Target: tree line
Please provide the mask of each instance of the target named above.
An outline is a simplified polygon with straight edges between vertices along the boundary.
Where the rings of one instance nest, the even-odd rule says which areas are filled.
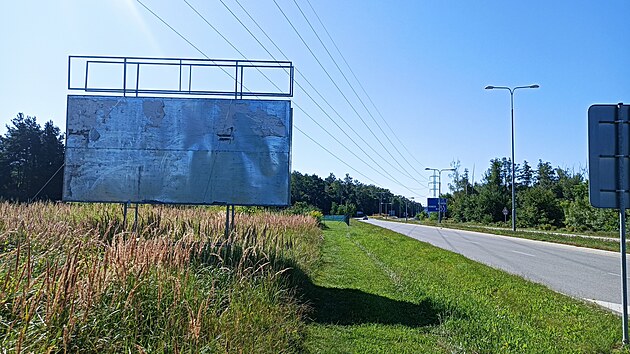
[[[588,198],[588,182],[584,171],[572,171],[558,167],[552,167],[551,163],[540,160],[534,168],[526,161],[515,166],[515,178],[517,213],[517,226],[548,229],[559,228],[580,231],[611,231],[617,229],[617,213],[611,209],[599,209],[591,207]],[[36,118],[19,113],[7,127],[6,135],[0,137],[0,199],[22,202],[38,199],[49,200],[60,200],[62,191],[64,152],[63,135],[51,120],[41,126]],[[293,171],[291,175],[291,203],[295,209],[317,209],[325,214],[370,215],[381,213],[400,217],[416,215],[424,211],[421,201],[394,194],[388,189],[362,183],[347,174],[341,179],[332,174],[325,178]],[[497,158],[490,161],[490,165],[480,182],[471,181],[468,169],[462,170],[459,162],[453,162],[452,182],[449,186],[450,192],[442,196],[448,199],[448,210],[446,217],[457,222],[473,222],[485,224],[498,224],[510,221],[511,210],[511,161],[507,158]],[[508,208],[508,217],[503,214],[504,208]]]
[[[337,178],[332,172],[327,178],[322,178],[314,174],[310,175],[294,171],[291,175],[291,201],[292,205],[315,207],[325,214],[344,214],[353,216],[360,215],[372,215],[380,213],[404,217],[407,213],[410,217],[423,208],[421,203],[401,195],[395,195],[390,190],[372,185],[367,185],[356,180],[347,173],[343,179]]]
[[[36,118],[19,113],[7,127],[6,135],[0,137],[0,200],[7,200],[21,202],[36,200],[60,200],[62,192],[64,153],[64,136],[51,120],[41,126]],[[301,208],[317,209],[327,214],[344,214],[355,215],[359,212],[367,214],[379,213],[379,200],[384,202],[382,210],[394,210],[395,215],[404,216],[404,202],[418,210],[420,205],[401,196],[396,196],[386,189],[360,183],[348,175],[342,180],[331,174],[325,180],[315,175],[306,175],[296,171],[291,176],[292,205],[296,205]]]
[[[549,229],[565,228],[571,231],[610,231],[617,230],[617,213],[611,209],[599,209],[591,206],[588,197],[588,182],[584,171],[572,171],[558,167],[553,168],[550,163],[539,160],[535,169],[526,161],[515,166],[515,180],[517,215],[517,227]],[[451,192],[444,196],[448,199],[448,216],[457,222],[473,222],[486,224],[510,222],[512,198],[511,193],[512,167],[511,160],[507,158],[497,158],[492,160],[480,183],[471,183],[468,168],[460,172],[459,161],[452,164],[455,170],[451,176],[453,181],[449,186]],[[509,210],[507,218],[502,212],[505,207]]]

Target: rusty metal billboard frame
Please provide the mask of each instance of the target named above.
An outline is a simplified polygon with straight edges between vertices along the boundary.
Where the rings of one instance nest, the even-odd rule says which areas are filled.
[[[66,168],[64,172],[63,199],[67,201],[158,204],[241,205],[284,206],[290,203],[290,150],[292,134],[291,101],[211,98],[150,97],[124,97],[93,95],[69,95],[66,128]]]
[[[276,101],[293,96],[294,67],[291,61],[239,60],[182,58],[160,58],[117,56],[96,56],[74,55],[68,57],[68,66],[67,87],[69,91],[81,91],[78,96],[89,97],[97,97],[117,99],[116,104],[107,112],[99,112],[103,117],[108,116],[119,103],[130,98],[149,99],[167,99],[167,97],[192,101],[196,98],[211,98],[230,97],[224,101],[242,102],[235,105],[247,105],[249,101],[275,101],[277,103],[263,104],[263,111],[282,103]],[[233,206],[238,205],[272,205],[279,206],[290,202],[290,171],[291,159],[290,148],[292,132],[292,110],[289,103],[288,116],[280,114],[280,121],[287,126],[283,144],[288,141],[288,151],[280,164],[288,163],[286,174],[287,183],[286,202],[265,204],[240,203],[232,201],[192,202],[180,202],[171,203],[167,201],[163,204],[209,204]],[[233,90],[207,88],[199,89],[192,85],[195,69],[218,68],[229,76],[233,83]],[[144,88],[141,71],[146,79],[147,67],[166,67],[172,74],[174,66],[179,72],[178,79],[172,76],[171,80],[158,88]],[[274,86],[276,90],[251,90],[246,79],[254,76],[245,73],[256,70]],[[108,72],[107,80],[107,84],[90,82],[91,75],[95,72],[99,78],[99,68],[112,64],[121,68],[112,74]],[[280,79],[286,75],[287,80],[286,84],[280,84],[281,88],[265,75],[265,70],[280,70]],[[154,201],[128,198],[115,198],[109,202],[120,202],[124,204],[126,213],[127,205],[142,203],[163,203],[158,200]],[[218,85],[214,81],[195,77],[195,85]],[[67,148],[73,149],[72,144],[67,143]],[[79,201],[68,197],[67,201]],[[90,202],[99,202],[96,200],[84,200]],[[221,135],[216,130],[212,134]],[[91,134],[100,135],[90,130]],[[72,134],[66,134],[67,139]]]

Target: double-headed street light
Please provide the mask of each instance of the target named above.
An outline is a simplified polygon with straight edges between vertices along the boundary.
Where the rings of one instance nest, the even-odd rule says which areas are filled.
[[[495,89],[502,89],[510,91],[511,113],[511,131],[512,173],[511,172],[512,178],[512,230],[516,232],[516,212],[515,189],[515,170],[514,147],[514,92],[518,89],[535,89],[540,87],[538,84],[523,86],[518,86],[511,88],[503,86],[487,86],[484,88],[488,90]]]
[[[455,171],[455,169],[453,168],[436,169],[434,168],[426,167],[425,170],[430,170],[438,173],[438,222],[441,223],[441,204],[442,206],[441,199],[441,173],[444,171]]]

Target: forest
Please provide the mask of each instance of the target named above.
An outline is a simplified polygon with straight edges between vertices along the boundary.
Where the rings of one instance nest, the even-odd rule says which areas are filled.
[[[515,172],[517,214],[518,228],[565,229],[572,231],[612,231],[617,229],[617,217],[614,210],[593,208],[588,201],[588,183],[585,170],[575,171],[554,166],[540,159],[534,168],[526,161],[516,165]],[[41,126],[36,118],[19,113],[10,123],[4,136],[0,136],[0,200],[23,202],[38,200],[60,200],[63,180],[64,136],[51,120]],[[361,182],[346,174],[342,179],[331,173],[325,178],[293,171],[291,175],[291,202],[293,211],[303,211],[318,210],[325,214],[343,214],[355,216],[385,214],[401,217],[425,217],[424,199],[396,195],[388,189]],[[461,169],[460,161],[454,161],[448,192],[442,196],[448,200],[448,211],[445,217],[449,221],[500,225],[511,220],[503,214],[504,208],[511,209],[511,161],[507,158],[496,158],[491,160],[487,170],[478,182],[472,181],[468,169]]]

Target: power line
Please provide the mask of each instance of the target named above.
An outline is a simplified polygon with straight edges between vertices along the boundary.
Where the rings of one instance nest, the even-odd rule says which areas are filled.
[[[350,106],[357,116],[365,126],[387,153],[391,156],[394,161],[399,162],[391,153],[369,126],[361,116],[358,112],[354,106],[349,100],[338,85],[334,80],[314,53],[299,32],[295,27],[284,11],[277,2],[276,0],[273,0],[274,3],[279,10],[297,35],[313,57],[340,93],[344,99]],[[403,168],[407,174],[407,178],[408,177],[412,179],[421,184],[421,182],[417,180],[413,177]]]
[[[390,174],[375,160],[349,135],[346,132],[321,106],[297,80],[294,80],[296,84],[307,96],[327,117],[333,124],[343,132],[346,137],[384,172]],[[393,165],[376,150],[359,134],[353,128],[334,108],[300,71],[296,69],[297,72],[301,74],[304,79],[309,85],[332,110],[349,128],[357,136],[375,153],[389,165],[398,172],[405,175]],[[219,0],[230,13],[245,29],[267,53],[269,55],[275,60],[278,60],[276,58],[266,47],[240,19],[223,0]],[[247,11],[241,4],[237,2],[249,17],[282,54],[287,61],[288,59],[286,56]],[[202,17],[207,24],[209,22],[199,12],[193,9],[197,15]],[[317,124],[321,129],[326,130],[314,120],[308,113],[307,116]],[[242,55],[244,55],[224,37],[223,38]],[[210,26],[213,30],[217,31],[216,27]],[[422,185],[422,183],[416,180],[418,182]],[[299,105],[295,103],[297,107]]]
[[[302,130],[295,124],[292,126],[314,143],[327,152],[332,156],[345,165],[349,168],[356,172],[358,174],[364,177],[376,185],[378,185],[378,183],[354,168],[336,155],[313,138],[308,135],[307,133]]]
[[[152,10],[140,0],[135,0],[161,22],[170,29],[191,46],[203,56],[214,64],[218,64],[208,56],[183,35],[169,24],[165,20]],[[232,79],[236,81],[236,78],[224,68],[221,66],[217,65],[219,68],[221,70]],[[251,92],[246,86],[242,85],[248,92]]]
[[[389,142],[408,165],[420,176],[426,179],[422,174],[413,167],[406,158],[404,154],[402,154],[388,136],[383,130],[378,123],[345,75],[328,49],[302,10],[298,3],[294,0],[296,6],[319,41],[351,89],[368,114]],[[376,134],[371,130],[367,124],[361,117],[356,110],[353,105],[348,102],[357,115],[383,148],[384,148],[393,160],[404,170],[408,177],[415,180],[419,183],[423,184],[411,176],[411,175],[383,144]],[[301,35],[297,31],[277,2],[273,1],[284,16],[306,46],[309,51],[315,58],[318,63],[330,78],[330,76],[319,60],[315,56],[310,48],[305,42]],[[345,95],[341,91],[332,78],[331,79],[344,98],[348,101]]]
[[[184,36],[157,14],[139,0],[135,0],[140,4],[155,17],[159,20],[199,52],[207,59],[211,60],[208,56]],[[242,52],[237,48],[224,36],[201,15],[187,0],[183,0],[193,11],[203,18],[206,23],[213,29],[241,55],[245,58]],[[356,157],[368,166],[371,166],[368,164],[355,154],[343,144],[339,141],[329,132],[316,122],[309,114],[296,104],[296,106],[306,114],[310,118],[339,143]],[[279,89],[275,83],[259,70],[259,72],[277,88]],[[408,189],[405,185],[398,181],[390,175],[395,183]],[[231,74],[224,70],[223,71],[229,76],[234,79],[234,78]],[[421,196],[421,195],[409,189],[414,194]],[[335,158],[340,159],[340,158],[331,153]],[[353,170],[358,172],[356,169],[352,168]],[[245,88],[250,92],[250,89]],[[330,152],[327,148],[326,151]],[[349,165],[344,162],[344,164]]]
[[[186,0],[183,0],[196,14],[218,34],[235,50],[244,58],[248,59],[233,43],[219,32],[217,28],[210,24],[208,20],[193,6]],[[342,143],[322,126],[295,102],[294,101],[295,106],[305,113],[307,116],[336,141],[345,148],[352,154],[368,166],[371,166],[366,163],[359,157]],[[388,172],[382,167],[368,154],[342,129],[337,124],[330,116],[328,116],[357,147],[386,173]],[[256,69],[274,86],[278,89],[280,89],[270,78],[259,69]],[[305,92],[322,111],[327,114],[311,96],[306,92]],[[389,174],[392,179],[389,180],[402,185],[402,183]],[[263,47],[275,61],[275,57],[263,46]],[[385,176],[376,170],[378,173],[385,177]]]
[[[316,144],[321,148],[330,154],[335,158],[357,173],[358,174],[364,177],[372,182],[377,186],[384,189],[386,189],[386,188],[379,186],[377,182],[373,181],[373,180],[357,170],[333,153],[310,136],[302,130],[296,125],[294,123],[294,126],[296,129],[310,140]],[[422,195],[415,192],[407,187],[403,185],[404,187],[414,194],[421,197],[426,197],[426,195]]]
[[[405,150],[421,167],[427,167],[416,159],[415,155],[413,154],[399,138],[395,132],[388,123],[366,90],[357,76],[354,72],[343,54],[339,48],[311,3],[310,0],[306,0],[309,6],[314,14],[338,53],[363,92],[380,117],[394,137],[402,146]],[[421,177],[427,179],[424,175],[420,174]],[[415,168],[413,169],[418,172]]]
[[[415,172],[419,175],[423,177],[422,174],[413,167],[406,158],[405,155],[400,152],[395,144],[391,140],[374,117],[370,111],[356,91],[340,67],[335,59],[332,55],[323,41],[301,8],[296,0],[292,0],[316,37],[332,61],[363,107],[384,136],[386,137],[389,143],[393,146],[396,151]],[[399,165],[404,170],[408,173],[408,172],[398,161],[394,156],[390,154],[390,155]]]
[[[416,159],[414,154],[410,152],[406,145],[402,143],[393,130],[389,125],[361,83],[341,52],[311,4],[309,0],[307,2],[315,14],[317,18],[346,65],[364,93],[383,121],[392,133],[396,139],[416,162],[423,167],[426,167],[421,162]],[[248,17],[286,60],[288,60],[288,58],[282,50],[253,17],[247,9],[241,4],[239,0],[234,0],[245,13]],[[354,131],[351,126],[343,118],[323,97],[320,92],[316,89],[301,71],[296,68],[296,72],[300,74],[311,88],[326,102],[336,115],[340,117],[344,123],[350,127]],[[246,29],[265,50],[269,55],[273,56],[251,31],[242,22],[224,2],[220,0],[221,2]],[[428,178],[418,171],[410,164],[414,170],[421,177],[428,181]],[[382,156],[368,144],[368,146],[382,158]],[[296,84],[306,92],[296,81]],[[428,186],[424,184],[420,183],[422,186]],[[362,140],[361,136],[357,134]]]
[[[376,120],[374,116],[370,111],[357,92],[340,67],[337,62],[328,49],[328,48],[321,38],[296,0],[293,1],[300,12],[326,52],[337,68],[346,82],[350,87],[352,91],[355,95],[372,120],[396,151],[403,159],[417,174],[425,179],[428,179],[412,165],[407,159],[405,155],[401,153],[396,144],[394,144],[387,134]],[[323,23],[309,2],[309,5],[315,14],[318,20],[331,40],[332,41],[330,34],[323,24]],[[356,76],[344,58],[345,63],[356,78]],[[340,51],[333,40],[333,43],[340,54]],[[404,146],[404,144],[398,139],[399,143]],[[381,116],[387,125],[387,123],[381,114]],[[399,163],[400,167],[404,169],[404,167]],[[398,163],[398,158],[394,160]]]
[[[371,166],[358,156],[351,150],[340,141],[332,134],[323,127],[304,110],[300,106],[296,104],[296,107],[299,109],[317,125],[323,130],[332,138],[354,156],[366,165],[371,168],[380,175],[385,178],[409,190],[413,193],[419,195],[404,184],[399,181],[394,177],[388,173],[388,177],[378,171]],[[339,159],[335,154],[334,156]]]

